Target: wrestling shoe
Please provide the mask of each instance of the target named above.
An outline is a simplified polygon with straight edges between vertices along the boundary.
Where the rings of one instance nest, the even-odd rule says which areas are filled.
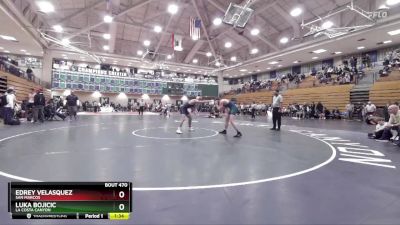
[[[177,134],[182,134],[181,128],[180,130],[179,127],[176,131]]]
[[[242,133],[240,132],[236,132],[238,133],[234,136],[233,137],[237,138],[242,136]]]
[[[194,131],[195,129],[191,127],[190,126],[189,131]]]
[[[225,130],[221,131],[220,130],[219,134],[227,134],[227,131]]]

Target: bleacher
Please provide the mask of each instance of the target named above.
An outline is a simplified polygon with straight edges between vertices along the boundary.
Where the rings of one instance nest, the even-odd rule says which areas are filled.
[[[390,72],[388,76],[380,77],[379,77],[377,81],[380,82],[397,81],[399,81],[400,79],[400,70],[397,69],[395,70],[391,72]]]
[[[235,102],[240,103],[253,103],[251,102],[271,104],[272,102],[272,96],[274,92],[272,91],[262,91],[260,92],[246,93],[238,95],[235,97],[237,101]]]
[[[21,100],[26,100],[28,97],[28,95],[33,87],[36,90],[42,88],[44,92],[43,92],[47,100],[51,98],[51,91],[44,88],[38,84],[20,77],[7,73],[3,71],[0,71],[0,76],[4,82],[5,80],[6,82],[6,86],[9,87],[14,87],[16,92],[16,96],[18,100],[23,101]]]
[[[318,82],[315,76],[309,76],[307,77],[302,81],[301,82],[298,86],[298,88],[310,88],[315,86]]]
[[[284,106],[286,107],[292,103],[297,103],[301,104],[314,102],[316,103],[320,101],[326,107],[330,110],[334,109],[337,106],[339,110],[344,111],[346,106],[350,101],[350,91],[353,85],[337,85],[335,86],[328,86],[322,87],[306,88],[292,89],[288,90],[283,94]]]
[[[395,101],[400,101],[400,80],[396,80],[398,81],[386,81],[376,82],[372,87],[370,91],[370,95],[369,96],[371,101],[377,106],[385,106],[389,101],[392,103],[397,102]]]

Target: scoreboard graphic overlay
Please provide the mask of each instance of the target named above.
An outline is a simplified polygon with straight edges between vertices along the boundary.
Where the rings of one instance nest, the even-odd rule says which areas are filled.
[[[132,182],[31,182],[10,182],[8,185],[9,211],[13,219],[99,219],[122,220],[128,219],[132,210]]]

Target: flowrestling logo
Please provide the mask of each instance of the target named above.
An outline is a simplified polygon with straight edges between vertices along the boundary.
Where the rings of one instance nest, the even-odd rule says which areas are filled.
[[[373,11],[375,12],[370,12],[368,13],[368,17],[371,19],[380,19],[388,17],[388,12],[386,11]]]
[[[321,140],[327,142],[333,146],[334,146],[339,154],[338,160],[348,162],[359,164],[381,167],[385,168],[396,169],[391,160],[386,158],[386,156],[381,152],[377,150],[372,149],[367,146],[338,137],[306,130],[290,130],[290,131]]]

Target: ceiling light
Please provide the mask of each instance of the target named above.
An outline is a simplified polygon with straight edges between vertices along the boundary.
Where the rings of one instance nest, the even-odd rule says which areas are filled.
[[[67,55],[63,54],[62,55],[63,57],[67,57]]]
[[[286,37],[284,37],[280,39],[280,43],[285,44],[290,40]]]
[[[1,38],[5,40],[12,41],[17,41],[15,37],[3,35],[0,35]]]
[[[215,66],[219,67],[221,64],[221,63],[217,61],[215,64]]]
[[[146,46],[149,46],[151,42],[148,40],[146,40],[142,43]]]
[[[253,48],[251,51],[251,54],[257,54],[259,50],[257,48]]]
[[[267,70],[270,70],[272,68],[268,67]]]
[[[192,40],[197,41],[199,38],[195,35],[196,36],[192,36]]]
[[[220,26],[218,25],[222,24],[222,19],[218,17],[213,20],[213,24],[216,26]]]
[[[312,52],[314,52],[314,53],[318,54],[328,51],[324,49],[319,49]]]
[[[162,31],[162,27],[157,25],[154,27],[154,31],[157,33],[160,33]]]
[[[174,15],[175,14],[178,12],[178,6],[175,4],[171,4],[167,7],[169,8],[167,9],[169,13]]]
[[[79,57],[82,59],[85,59],[85,57],[83,56]]]
[[[46,13],[54,12],[55,9],[54,8],[53,4],[49,3],[51,2],[45,1],[39,1],[37,2],[37,6],[38,6],[40,11]]]
[[[282,65],[278,65],[278,67],[282,67]]]
[[[396,5],[396,4],[400,3],[400,0],[387,0],[386,3],[388,6]]]
[[[274,64],[278,64],[278,62],[276,61],[271,61],[273,62],[269,62],[269,64],[274,65]]]
[[[255,36],[259,34],[260,32],[260,30],[256,28],[255,28],[251,30],[251,35]]]
[[[300,62],[299,61],[297,60],[292,63],[296,64]]]
[[[61,39],[63,40],[61,41],[63,45],[69,45],[70,44],[70,40],[66,38],[63,38],[65,39]]]
[[[137,55],[141,56],[142,54],[143,56],[143,51],[142,50],[138,50],[137,53]]]
[[[262,70],[258,69],[257,68],[257,72],[260,72]]]
[[[28,52],[24,53],[27,55],[31,55],[32,54]]]
[[[364,49],[366,47],[362,46],[357,47],[358,50]]]
[[[6,53],[10,53],[10,51],[6,50],[3,51]]]
[[[172,55],[167,55],[167,59],[171,59],[172,57]]]
[[[246,69],[241,69],[238,71],[242,72],[246,72],[248,70]]]
[[[311,58],[313,59],[318,59],[320,57],[315,57],[317,56],[313,57]]]
[[[292,11],[291,9],[290,15],[294,17],[296,17],[302,14],[302,9],[298,7],[296,9],[295,7]]]
[[[230,42],[226,42],[225,44],[225,48],[231,48],[232,47],[232,43]]]
[[[105,33],[104,35],[103,33],[103,38],[107,40],[109,40],[111,37],[111,35],[107,33]]]
[[[192,63],[193,62],[195,64],[199,63],[198,62],[198,59],[193,59]]]
[[[333,22],[329,21],[327,21],[323,23],[322,26],[323,29],[328,29],[332,27],[334,25]]]
[[[19,50],[22,52],[26,52],[27,51],[23,49]]]
[[[391,43],[392,43],[392,40],[386,40],[388,41],[383,41],[384,44]]]
[[[53,28],[55,32],[60,33],[63,31],[63,27],[60,25],[54,25]]]
[[[104,45],[103,48],[105,50],[109,50],[110,49],[108,45]]]
[[[387,33],[392,36],[400,34],[400,29],[396,30],[390,31]]]
[[[0,49],[5,49],[2,47],[0,47]]]
[[[105,23],[111,23],[113,21],[113,17],[109,15],[105,15],[103,19]]]
[[[207,52],[206,55],[207,57],[211,57],[212,55],[212,53],[211,52]]]
[[[333,53],[335,54],[342,54],[342,52],[338,51],[338,52]]]
[[[232,56],[230,59],[232,62],[236,62],[237,59],[236,56]]]

